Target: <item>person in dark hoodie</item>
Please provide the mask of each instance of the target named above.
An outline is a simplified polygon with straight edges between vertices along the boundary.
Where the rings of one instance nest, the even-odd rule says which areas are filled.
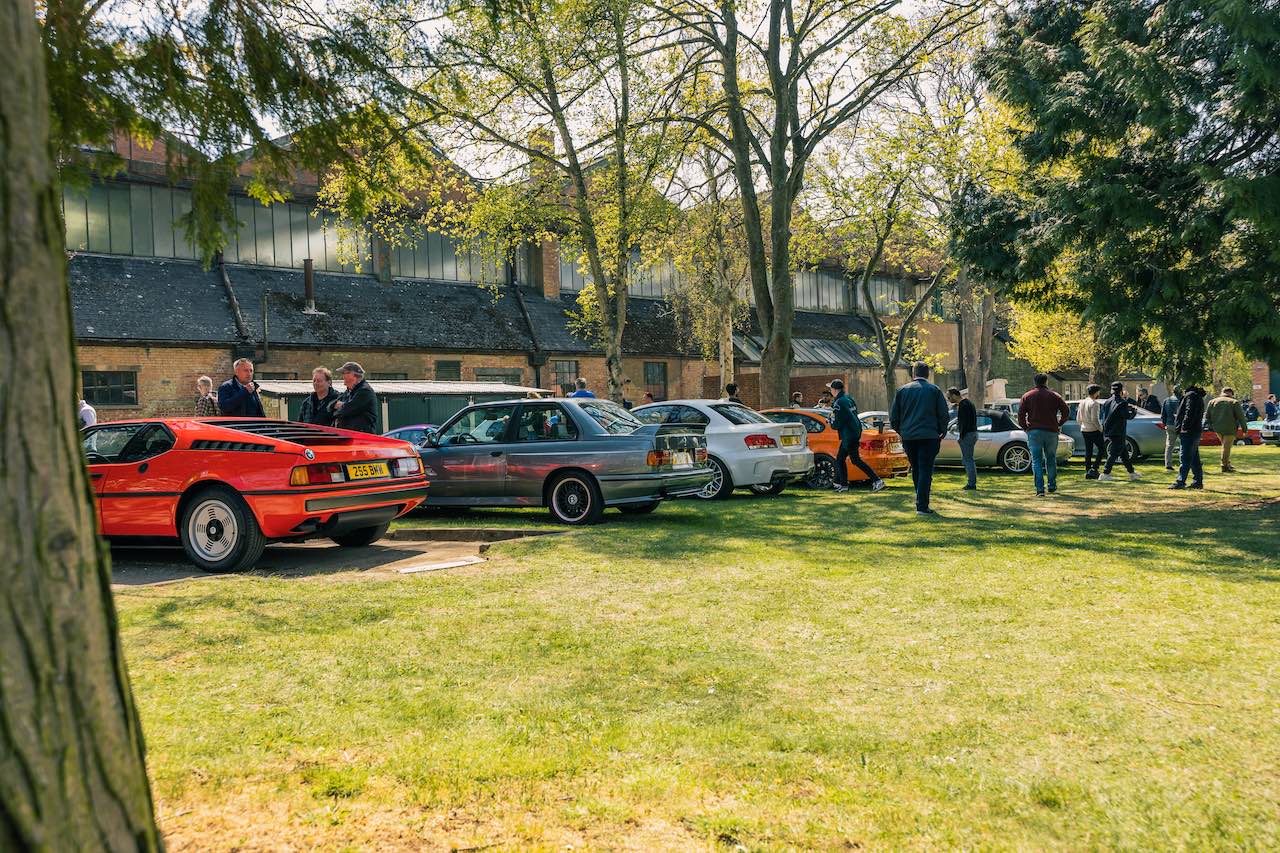
[[[921,516],[937,516],[930,506],[932,477],[942,438],[946,434],[949,423],[949,408],[942,390],[928,381],[929,367],[924,361],[912,364],[912,381],[898,389],[892,402],[890,416],[891,427],[899,434],[910,463],[915,492],[917,514]]]
[[[316,367],[313,371],[313,392],[303,402],[299,416],[300,422],[326,426],[332,426],[334,419],[334,406],[340,396],[333,387],[331,371],[325,367]]]
[[[1114,479],[1111,475],[1112,468],[1117,460],[1121,461],[1128,472],[1130,481],[1135,481],[1141,478],[1134,468],[1127,448],[1127,422],[1135,417],[1137,409],[1134,403],[1125,396],[1123,383],[1113,382],[1111,386],[1112,395],[1103,403],[1099,414],[1103,427],[1103,433],[1108,443],[1108,457],[1103,472],[1099,477],[1099,481],[1110,481]]]
[[[831,423],[840,437],[840,444],[835,463],[835,480],[833,490],[839,492],[848,492],[848,472],[846,461],[861,470],[871,482],[872,491],[877,492],[885,488],[885,483],[861,457],[859,444],[863,426],[858,416],[856,402],[845,392],[843,380],[834,379],[827,386],[835,395],[832,406],[833,414]]]
[[[334,411],[333,427],[373,434],[376,430],[378,403],[376,394],[364,378],[364,369],[356,362],[346,362],[340,369],[346,389],[333,405]]]
[[[1205,412],[1204,389],[1193,385],[1186,389],[1176,414],[1174,426],[1179,436],[1181,460],[1177,478],[1170,488],[1175,490],[1187,488],[1196,489],[1203,489],[1203,469],[1200,457],[1200,443],[1204,425]],[[1192,483],[1187,483],[1188,473],[1193,477]]]

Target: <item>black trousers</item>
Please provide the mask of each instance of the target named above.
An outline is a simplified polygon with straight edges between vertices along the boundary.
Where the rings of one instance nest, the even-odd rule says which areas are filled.
[[[941,439],[923,439],[903,440],[903,445],[911,466],[912,477],[915,488],[917,510],[927,510],[929,506],[934,465],[940,448]]]
[[[842,486],[848,486],[848,474],[846,466],[846,459],[859,469],[873,482],[878,479],[874,471],[860,456],[859,443],[857,439],[850,441],[842,439],[840,444],[835,462],[836,469],[835,474],[835,484]]]
[[[1085,447],[1085,456],[1086,470],[1095,468],[1102,463],[1106,454],[1106,444],[1102,431],[1083,431],[1082,436]]]
[[[1123,436],[1108,439],[1108,452],[1107,461],[1103,472],[1109,475],[1117,459],[1121,462],[1129,473],[1133,473],[1134,469],[1128,453],[1127,439]]]

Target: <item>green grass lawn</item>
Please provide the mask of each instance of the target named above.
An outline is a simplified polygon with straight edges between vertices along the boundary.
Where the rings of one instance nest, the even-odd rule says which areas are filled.
[[[1164,469],[1146,464],[1144,482],[1085,483],[1078,463],[1065,471],[1059,497],[1035,500],[1029,479],[990,475],[977,494],[959,491],[962,473],[939,475],[935,519],[916,519],[907,480],[878,495],[809,493],[666,506],[647,519],[606,514],[607,523],[569,535],[499,544],[486,565],[372,583],[350,575],[280,579],[249,576],[130,591],[117,597],[163,827],[173,848],[261,849],[586,848],[983,848],[1276,849],[1280,835],[1280,448],[1242,448],[1235,475],[1210,475],[1206,492],[1169,493]],[[542,513],[493,511],[465,523],[542,525]]]

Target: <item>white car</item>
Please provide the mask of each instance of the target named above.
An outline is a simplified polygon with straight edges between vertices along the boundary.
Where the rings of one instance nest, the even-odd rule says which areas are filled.
[[[775,495],[783,491],[788,483],[808,477],[814,465],[814,455],[807,445],[807,435],[802,424],[777,424],[744,405],[722,400],[674,400],[633,408],[632,414],[645,423],[704,425],[713,478],[698,496],[707,499],[728,497],[734,488],[750,488],[754,493]]]
[[[1268,421],[1264,421],[1259,429],[1264,443],[1280,445],[1280,418]]]

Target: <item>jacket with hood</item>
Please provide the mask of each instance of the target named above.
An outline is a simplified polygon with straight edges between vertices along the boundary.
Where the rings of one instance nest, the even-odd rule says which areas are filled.
[[[1110,397],[1102,404],[1099,415],[1103,428],[1104,437],[1110,438],[1124,438],[1127,434],[1127,422],[1136,416],[1137,407],[1133,402],[1116,394]]]
[[[1180,434],[1199,435],[1203,432],[1205,408],[1204,399],[1204,392],[1198,388],[1190,388],[1184,395],[1178,409],[1175,419],[1175,427]]]

